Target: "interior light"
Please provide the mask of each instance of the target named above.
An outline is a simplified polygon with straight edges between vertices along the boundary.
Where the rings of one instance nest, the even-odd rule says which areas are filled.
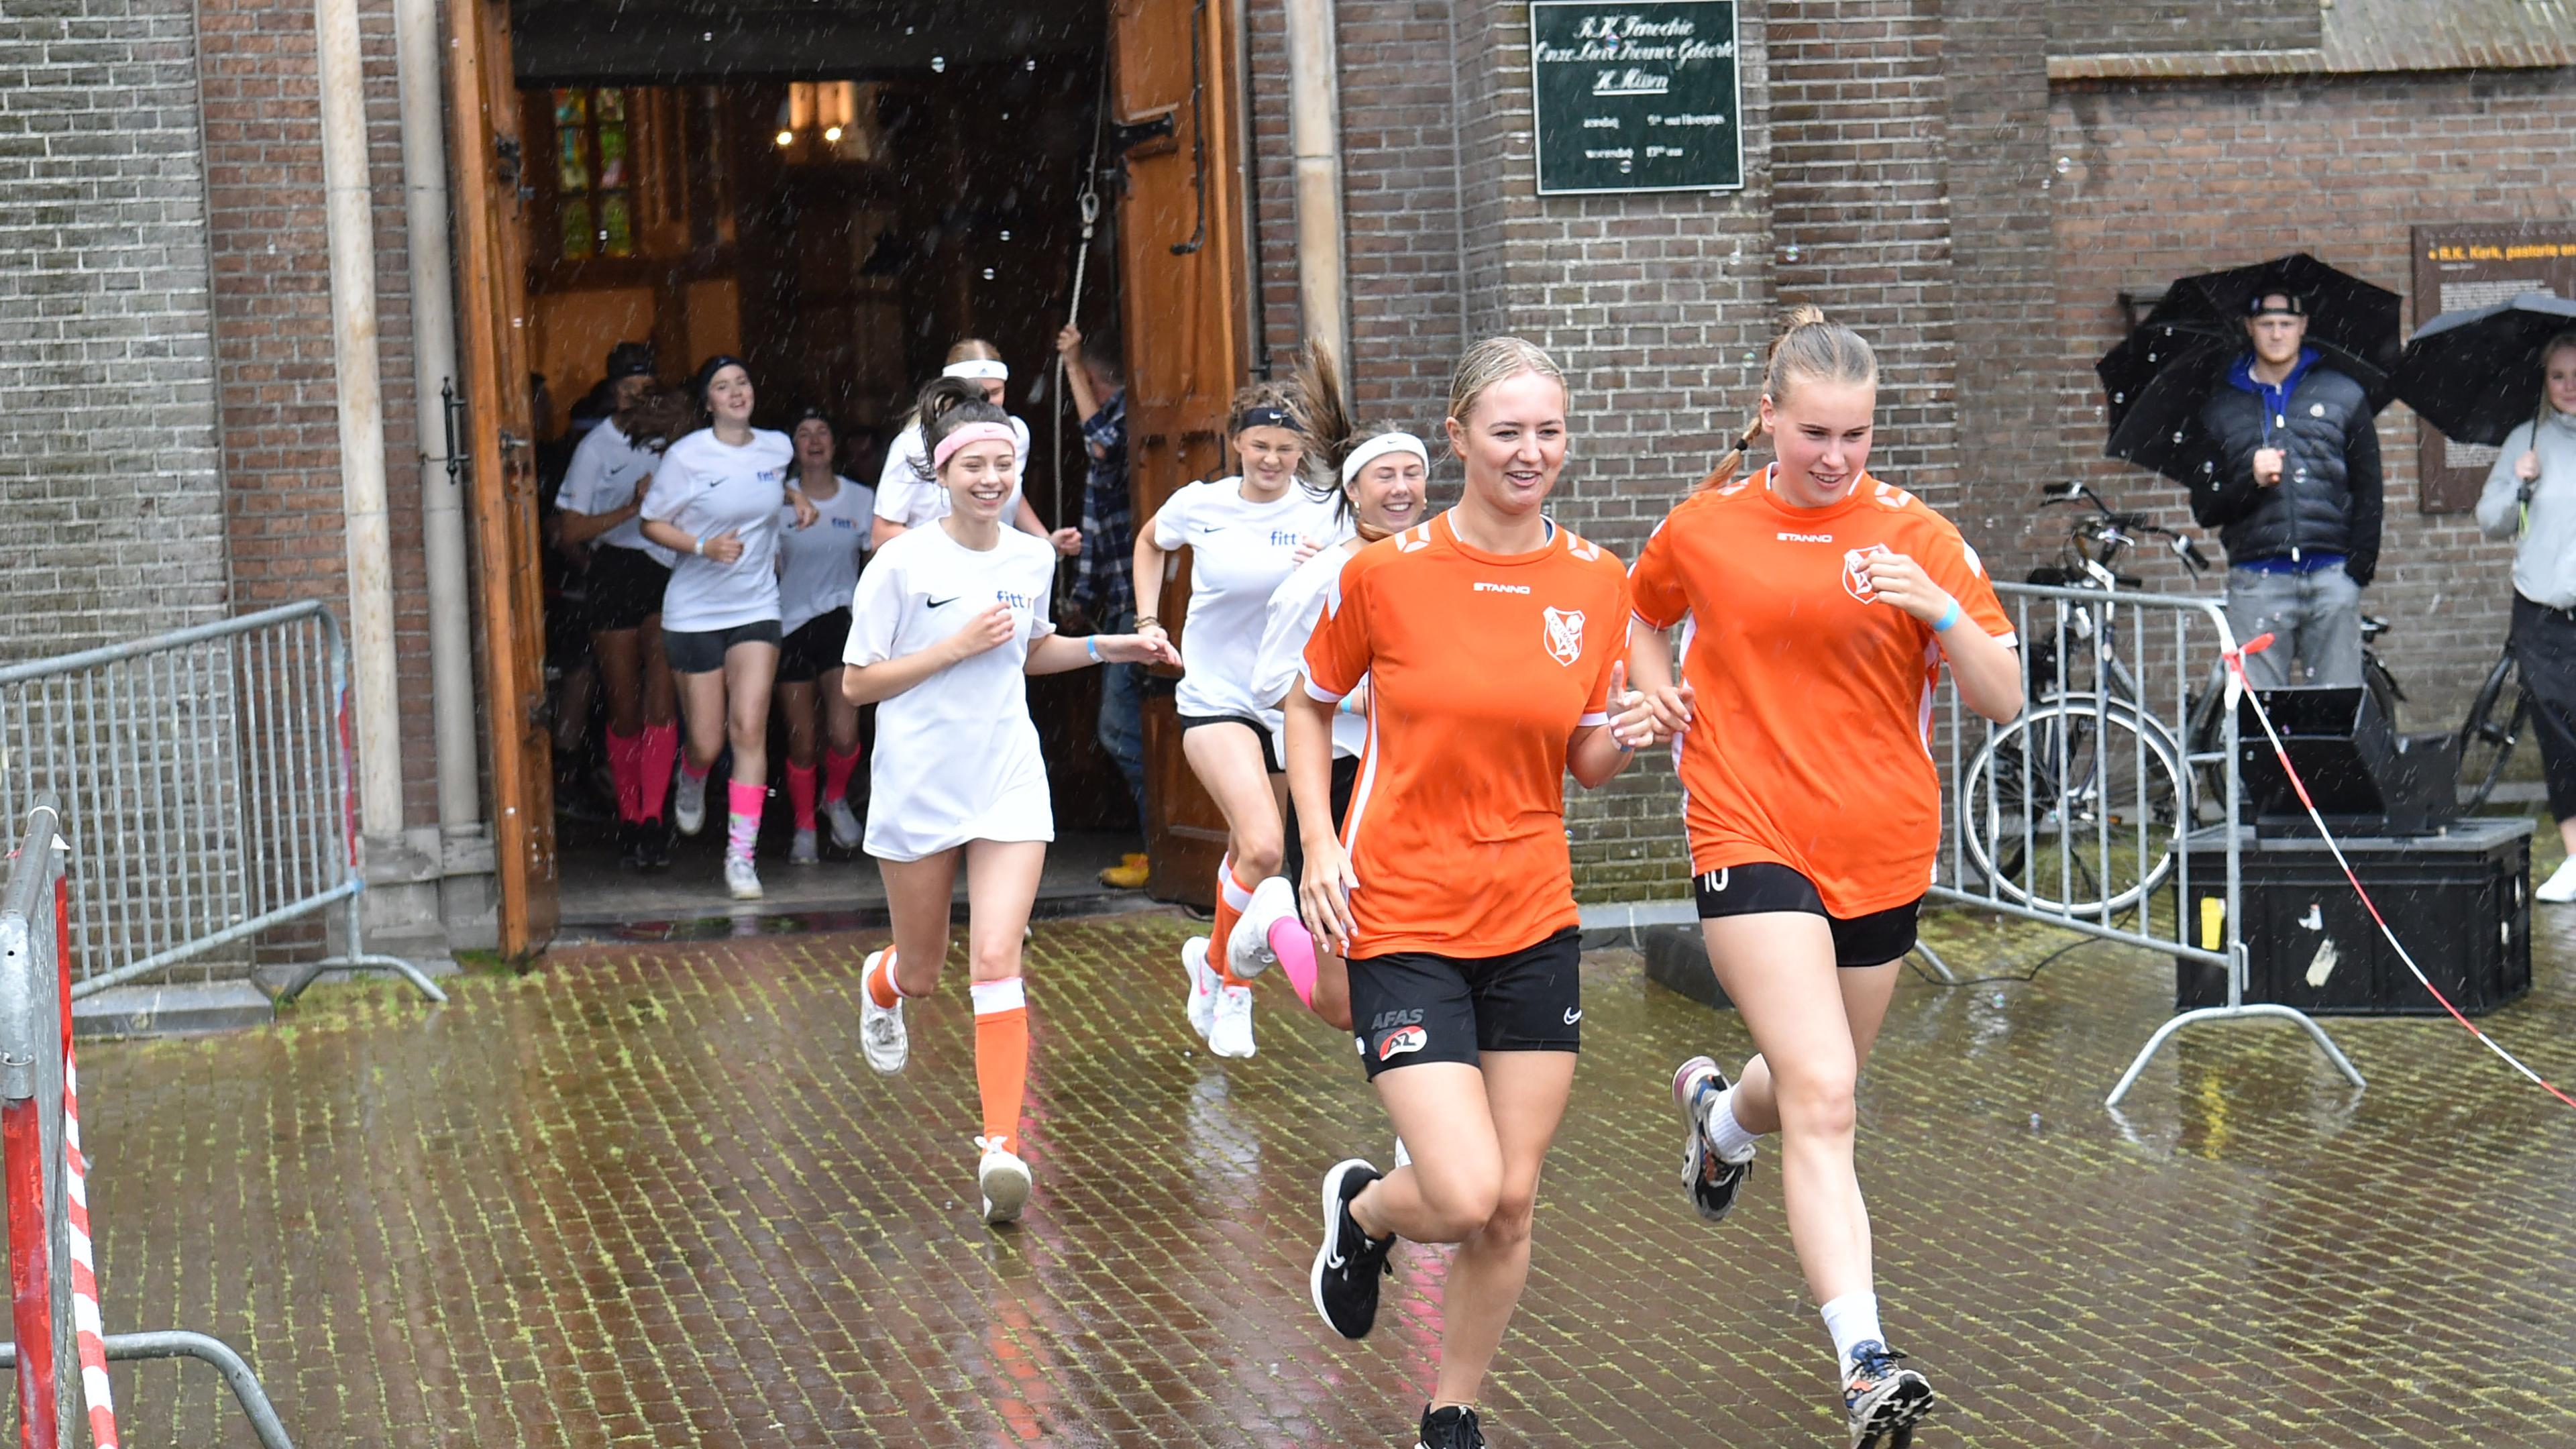
[[[826,128],[823,133],[824,138],[827,142],[836,143],[842,138],[842,128],[838,125],[833,125]]]
[[[775,140],[776,145],[782,149],[790,147],[794,140],[794,133],[789,130],[782,130],[777,133]]]

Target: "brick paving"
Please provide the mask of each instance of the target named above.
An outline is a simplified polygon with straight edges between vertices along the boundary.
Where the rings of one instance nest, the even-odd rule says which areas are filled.
[[[245,1348],[305,1446],[1407,1444],[1436,1343],[1438,1253],[1405,1247],[1378,1336],[1357,1346],[1329,1339],[1304,1299],[1317,1173],[1344,1153],[1384,1154],[1387,1134],[1346,1043],[1266,986],[1259,1058],[1219,1064],[1187,1037],[1172,954],[1188,923],[1152,916],[1042,924],[1030,955],[1036,1050],[1029,1137],[1039,1188],[1022,1227],[994,1234],[975,1221],[971,1025],[962,984],[915,1010],[909,1074],[877,1080],[856,1053],[855,961],[875,939],[851,933],[559,952],[530,976],[466,978],[439,1011],[368,984],[318,990],[277,1029],[227,1038],[88,1046],[83,1083],[110,1329],[198,1327]],[[2186,1034],[2115,1118],[2099,1098],[2170,1002],[2170,973],[2120,948],[2085,946],[2027,985],[1903,986],[1863,1100],[1863,1154],[1891,1330],[1948,1396],[1923,1445],[2576,1445],[2559,1391],[2576,1351],[2576,1115],[2513,1081],[2445,1022],[2344,1020],[2331,1027],[2373,1082],[2356,1098],[2290,1029],[2251,1025]],[[1735,1219],[1707,1229],[1680,1196],[1666,1074],[1691,1049],[1743,1054],[1741,1027],[1645,982],[1633,953],[1587,956],[1587,1048],[1568,1125],[1542,1189],[1531,1286],[1487,1402],[1498,1446],[1839,1444],[1820,1328],[1798,1282],[1767,1157]],[[203,1368],[118,1369],[129,1444],[250,1444]],[[2489,1023],[2545,1072],[2576,1079],[2575,929],[2548,923],[2536,996]],[[1955,962],[2002,970],[2035,956],[2029,938],[1953,919],[1936,936]]]

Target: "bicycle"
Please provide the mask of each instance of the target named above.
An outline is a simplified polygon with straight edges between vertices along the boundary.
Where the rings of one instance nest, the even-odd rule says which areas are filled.
[[[2043,505],[2090,503],[2093,512],[2073,523],[2058,562],[2029,573],[2030,584],[2100,593],[2100,601],[2058,598],[2056,628],[2047,638],[2022,641],[2028,702],[2016,720],[1993,729],[1960,777],[1961,839],[1974,870],[2001,896],[2036,910],[2107,917],[2135,908],[2169,879],[2185,832],[2225,799],[2224,664],[2214,660],[2197,690],[2188,692],[2180,731],[2157,714],[2121,654],[2118,591],[2142,586],[2113,567],[2124,554],[2155,538],[2198,580],[2210,566],[2192,538],[2141,513],[2119,512],[2077,480],[2043,487]],[[2387,628],[2386,621],[2364,616],[2364,681],[2391,717],[2404,692],[2371,645]]]
[[[2531,711],[2530,699],[2522,684],[2515,654],[2508,639],[2474,697],[2458,733],[2461,764],[2459,800],[2463,813],[2475,812],[2486,804],[2503,776]],[[2497,713],[2509,695],[2511,709]]]

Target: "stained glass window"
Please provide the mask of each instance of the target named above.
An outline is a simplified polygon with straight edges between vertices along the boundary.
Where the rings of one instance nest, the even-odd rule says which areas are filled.
[[[557,200],[561,256],[568,260],[631,256],[635,252],[629,133],[629,100],[624,90],[615,88],[564,88],[553,91],[553,113],[556,135]]]

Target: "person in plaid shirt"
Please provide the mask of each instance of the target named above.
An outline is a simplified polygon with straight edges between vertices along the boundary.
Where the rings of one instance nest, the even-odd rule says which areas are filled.
[[[1128,475],[1124,390],[1119,361],[1106,348],[1086,344],[1078,327],[1067,325],[1056,341],[1081,422],[1082,436],[1090,459],[1079,524],[1082,537],[1070,599],[1101,633],[1131,631],[1136,612],[1132,565],[1134,519]],[[1146,817],[1141,721],[1143,665],[1111,664],[1104,669],[1097,737],[1127,782],[1141,831]],[[1120,888],[1141,888],[1147,879],[1147,856],[1131,851],[1120,865],[1102,871],[1102,883]]]

